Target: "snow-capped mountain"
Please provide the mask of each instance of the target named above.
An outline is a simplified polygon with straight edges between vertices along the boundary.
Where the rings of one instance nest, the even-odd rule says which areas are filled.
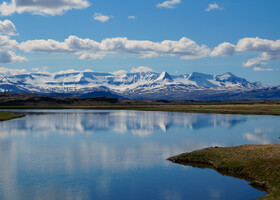
[[[238,77],[229,72],[221,75],[213,75],[194,72],[190,74],[178,75],[171,75],[166,72],[159,73],[151,71],[141,72],[129,72],[121,71],[110,73],[100,73],[87,70],[85,71],[69,71],[53,73],[46,72],[24,73],[11,74],[7,73],[0,73],[0,92],[28,92],[49,95],[58,94],[65,94],[82,96],[88,94],[96,95],[96,93],[103,94],[131,99],[211,99],[211,97],[217,97],[232,94],[242,93],[255,90],[269,88],[259,82],[252,83],[243,78]]]

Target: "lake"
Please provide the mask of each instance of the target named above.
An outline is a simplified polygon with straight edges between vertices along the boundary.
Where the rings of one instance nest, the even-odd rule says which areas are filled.
[[[165,159],[178,154],[212,146],[232,146],[244,144],[279,144],[280,129],[279,116],[201,114],[166,112],[120,111],[84,110],[13,110],[13,112],[26,112],[26,117],[0,123],[0,199],[22,200],[79,199],[179,199],[254,199],[262,196],[266,193],[252,188],[247,181],[222,175],[211,169],[202,169],[171,163]]]

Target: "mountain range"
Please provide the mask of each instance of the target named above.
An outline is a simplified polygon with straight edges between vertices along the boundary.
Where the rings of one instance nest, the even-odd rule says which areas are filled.
[[[51,96],[79,96],[83,97],[98,96],[107,96],[116,97],[122,99],[149,99],[153,100],[157,99],[178,100],[243,100],[266,99],[280,99],[280,86],[276,87],[267,86],[259,82],[250,82],[243,78],[238,77],[229,72],[219,75],[213,75],[194,72],[190,74],[176,75],[171,75],[166,72],[159,73],[151,71],[141,72],[128,72],[122,71],[110,73],[103,73],[88,71],[67,71],[63,72],[52,73],[46,72],[38,72],[10,74],[0,73],[0,92],[34,93]]]

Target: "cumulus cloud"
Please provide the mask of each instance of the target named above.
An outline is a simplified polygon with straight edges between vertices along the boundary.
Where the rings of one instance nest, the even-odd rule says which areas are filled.
[[[243,38],[238,41],[236,45],[225,42],[215,47],[211,53],[211,56],[228,56],[232,55],[236,52],[250,52],[261,53],[258,57],[250,59],[241,63],[245,67],[255,67],[254,70],[257,71],[271,71],[271,69],[264,69],[259,67],[263,66],[268,64],[264,61],[273,60],[275,60],[280,59],[280,40],[274,40],[276,41],[255,37],[257,38]]]
[[[161,8],[170,8],[170,9],[174,8],[179,4],[181,3],[181,0],[171,0],[169,1],[165,1],[156,5],[156,7]]]
[[[49,39],[50,40],[29,40],[20,44],[20,49],[25,51],[26,52],[35,52],[56,53],[75,53],[69,49],[69,46],[67,46],[66,41],[64,43]]]
[[[236,49],[238,51],[247,51],[264,52],[269,52],[280,53],[280,40],[276,40],[276,41],[271,40],[263,39],[257,37],[255,38],[244,38],[239,40],[237,44]]]
[[[19,56],[18,56],[13,52],[9,50],[7,51],[0,51],[0,63],[7,63],[22,62],[27,61],[27,59],[23,57]]]
[[[266,39],[262,39],[257,37],[255,38],[243,38],[238,41],[236,45],[235,45],[225,42],[221,44],[214,48],[214,49],[211,53],[212,56],[220,56],[231,55],[235,52],[256,52],[262,53],[260,54],[262,55],[257,58],[251,60],[251,62],[253,61],[257,62],[259,59],[259,61],[264,60],[273,60],[280,59],[280,40],[274,40],[276,41]]]
[[[230,56],[237,52],[257,52],[261,53],[258,57],[250,59],[241,64],[245,67],[257,67],[254,71],[265,71],[259,67],[266,65],[268,60],[273,60],[280,59],[280,40],[276,40],[276,41],[258,38],[243,38],[238,41],[236,45],[226,42],[220,44],[211,51],[206,45],[199,45],[194,41],[185,37],[184,37],[179,40],[166,40],[159,42],[155,42],[147,40],[129,40],[128,38],[124,37],[107,38],[99,42],[88,38],[80,38],[76,36],[70,36],[63,41],[58,41],[50,39],[46,40],[29,40],[19,44],[16,40],[12,40],[9,35],[0,35],[0,41],[1,57],[0,63],[19,62],[25,61],[28,59],[15,55],[14,50],[21,50],[27,53],[42,53],[65,54],[70,54],[77,55],[81,59],[90,59],[94,60],[98,59],[102,59],[106,56],[112,54],[124,54],[138,56],[141,58],[148,58],[166,56],[175,56],[186,60],[203,58],[210,56],[214,57],[223,56]],[[270,69],[264,69],[267,71]]]
[[[248,67],[253,66],[257,67],[262,66],[266,64],[266,62],[261,62],[263,61],[280,59],[280,40],[276,40],[276,41],[271,40],[263,39],[257,37],[255,38],[244,38],[239,40],[236,46],[236,51],[243,52],[247,51],[248,52],[260,52],[261,54],[258,58],[249,59],[247,62],[243,63],[243,66]]]
[[[222,10],[223,8],[216,3],[212,3],[214,4],[209,4],[207,9],[206,7],[206,11],[218,10]]]
[[[17,41],[13,40],[11,40],[9,36],[0,35],[0,63],[7,63],[22,62],[27,61],[27,59],[21,56],[17,56],[12,50],[14,49],[18,49],[19,45]]]
[[[258,67],[254,67],[254,71],[274,71],[274,69],[270,68],[264,68]]]
[[[17,41],[15,40],[11,40],[9,36],[0,35],[0,48],[1,50],[14,49],[18,48],[18,44],[19,45]]]
[[[5,21],[0,21],[0,34],[3,35],[9,35],[11,36],[16,35],[15,30],[16,32],[16,28],[14,24],[9,20],[3,20]]]
[[[211,56],[229,56],[234,54],[235,50],[235,45],[225,42],[221,44],[214,48],[215,49],[211,52]]]
[[[90,5],[88,1],[84,0],[11,0],[11,2],[8,2],[4,1],[0,6],[0,13],[5,16],[10,15],[14,13],[18,13],[20,14],[25,12],[29,12],[33,14],[44,15],[60,15],[69,10],[74,9],[82,9],[86,8]]]
[[[205,57],[210,54],[210,49],[203,45],[199,46],[196,42],[184,37],[177,41],[165,40],[161,42],[144,41],[136,40],[129,40],[126,38],[116,37],[118,38],[109,38],[105,39],[100,42],[95,41],[90,39],[82,39],[75,36],[69,36],[64,42],[60,42],[53,40],[31,40],[24,42],[20,43],[20,49],[26,52],[38,52],[61,53],[68,53],[80,55],[80,59],[99,59],[103,57],[108,54],[123,54],[138,55],[142,57],[175,56],[178,56],[182,59],[195,59]]]
[[[101,13],[95,13],[93,17],[94,17],[94,20],[101,22],[107,22],[110,18],[114,18],[111,16],[104,15]]]
[[[141,73],[152,72],[154,71],[150,68],[145,66],[140,66],[136,68],[132,68],[130,72],[133,73],[139,73],[140,72]]]

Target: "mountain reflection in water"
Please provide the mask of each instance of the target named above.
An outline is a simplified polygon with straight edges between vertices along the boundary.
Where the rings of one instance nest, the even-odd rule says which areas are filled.
[[[129,131],[134,135],[145,136],[152,134],[156,130],[160,129],[165,132],[172,127],[182,127],[196,130],[197,129],[221,126],[227,128],[231,128],[235,125],[246,121],[248,117],[240,115],[218,115],[213,114],[210,118],[208,115],[196,114],[174,113],[172,112],[150,112],[128,111],[96,112],[86,113],[72,112],[67,113],[51,113],[47,114],[31,113],[28,116],[29,120],[24,120],[12,121],[5,124],[0,124],[0,129],[3,130],[0,137],[4,137],[5,127],[9,126],[9,130],[12,129],[11,134],[26,134],[26,130],[38,132],[42,134],[46,134],[52,131],[58,132],[62,134],[70,134],[83,133],[90,134],[100,130],[111,130],[115,132],[122,133]]]

